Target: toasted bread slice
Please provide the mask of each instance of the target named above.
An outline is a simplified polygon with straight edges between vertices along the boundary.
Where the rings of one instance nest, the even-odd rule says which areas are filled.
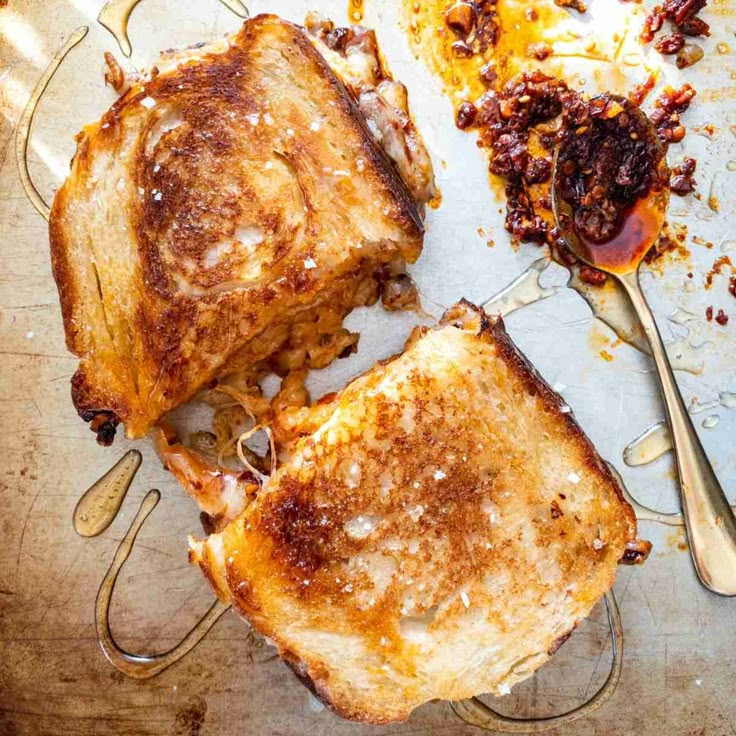
[[[403,719],[418,705],[435,698],[460,699],[483,693],[503,694],[541,666],[614,581],[616,567],[636,534],[635,516],[608,469],[564,405],[513,346],[500,319],[493,323],[482,311],[462,303],[448,314],[444,326],[415,336],[403,354],[351,382],[331,403],[316,406],[321,426],[296,441],[288,456],[253,503],[221,532],[191,543],[191,559],[203,569],[221,599],[229,602],[278,646],[280,654],[326,703],[346,718],[379,723]]]
[[[111,441],[116,422],[123,421],[129,437],[141,437],[156,420],[220,376],[273,355],[290,337],[297,325],[321,323],[325,311],[342,317],[354,307],[377,299],[377,282],[417,258],[424,238],[419,209],[397,169],[370,132],[354,98],[329,67],[304,29],[268,15],[248,20],[238,34],[200,48],[164,54],[146,81],[137,82],[100,120],[81,131],[70,175],[55,198],[49,225],[53,267],[60,294],[68,347],[81,359],[71,388],[75,405],[103,442]]]

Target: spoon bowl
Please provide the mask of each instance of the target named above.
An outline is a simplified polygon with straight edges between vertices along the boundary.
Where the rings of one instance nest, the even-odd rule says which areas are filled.
[[[564,143],[555,151],[552,178],[552,206],[556,222],[568,247],[580,260],[600,270],[616,275],[635,272],[657,238],[664,224],[670,195],[669,185],[650,186],[644,197],[639,198],[619,216],[619,226],[611,238],[601,241],[589,239],[575,226],[575,213],[573,205],[563,196],[561,162],[566,161]],[[616,103],[624,114],[634,121],[637,139],[644,143],[651,156],[654,175],[650,178],[655,182],[669,182],[669,170],[666,160],[666,151],[653,126],[641,109],[625,98],[611,94],[591,100],[604,100],[608,103]]]
[[[654,170],[647,181],[658,182],[616,217],[617,227],[607,240],[591,240],[577,226],[577,213],[565,193],[570,191],[570,185],[564,185],[564,178],[581,165],[564,146],[575,138],[570,134],[555,152],[552,175],[552,205],[557,226],[567,246],[581,261],[616,278],[625,290],[640,321],[651,348],[672,437],[680,484],[682,509],[694,566],[702,583],[717,594],[736,596],[736,519],[695,430],[676,381],[660,334],[639,282],[639,266],[657,238],[664,223],[669,197],[669,176],[664,149],[651,123],[640,109],[627,100],[612,96],[597,98],[599,110],[614,101],[627,115],[632,115],[638,137],[643,131]],[[595,167],[586,162],[581,183],[597,187],[601,178],[591,181]],[[615,148],[615,141],[606,140],[604,145]],[[561,169],[571,161],[570,172]],[[577,197],[581,191],[572,189]]]

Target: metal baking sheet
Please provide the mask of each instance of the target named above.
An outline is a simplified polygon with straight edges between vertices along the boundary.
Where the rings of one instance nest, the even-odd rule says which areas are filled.
[[[162,490],[163,500],[147,522],[117,589],[111,617],[118,641],[134,650],[164,649],[176,643],[211,603],[212,595],[198,572],[187,564],[186,535],[198,531],[197,509],[157,461],[146,442],[135,443],[145,458],[120,514],[107,533],[90,541],[73,532],[71,515],[79,495],[133,444],[119,438],[112,449],[100,449],[71,406],[68,383],[76,362],[66,351],[55,287],[51,278],[46,225],[24,194],[16,168],[14,130],[33,87],[62,43],[81,25],[90,33],[65,59],[38,108],[29,146],[29,168],[42,195],[49,201],[68,169],[75,132],[109,106],[115,95],[103,83],[102,51],[120,52],[111,35],[95,21],[103,0],[11,0],[0,9],[0,487],[4,508],[0,553],[0,734],[50,734],[331,734],[380,733],[375,727],[350,724],[323,710],[280,662],[254,640],[239,617],[228,613],[192,653],[152,681],[132,681],[112,669],[100,652],[94,625],[94,599],[101,579],[144,494],[153,486]],[[681,74],[652,52],[635,63],[604,65],[570,58],[569,72],[587,80],[587,89],[642,80],[644,65],[662,65],[662,80],[685,78],[698,89],[698,98],[686,118],[690,134],[670,151],[674,160],[688,152],[698,158],[698,188],[704,198],[673,201],[670,220],[688,225],[689,260],[669,261],[643,279],[666,339],[678,340],[704,364],[701,373],[677,373],[684,397],[706,406],[724,391],[736,391],[736,301],[727,293],[725,276],[717,277],[711,290],[703,288],[705,274],[736,238],[736,56],[736,7],[732,0],[713,0],[703,15],[713,26],[703,62]],[[620,569],[615,587],[625,628],[624,674],[612,700],[588,719],[564,728],[565,734],[736,734],[735,670],[731,653],[736,645],[736,601],[715,597],[696,582],[682,530],[642,521],[640,535],[654,542],[654,551],[644,567]],[[536,246],[511,247],[503,227],[502,202],[488,184],[485,159],[471,136],[454,129],[452,105],[434,74],[411,53],[397,0],[366,0],[365,24],[376,27],[389,67],[409,88],[412,108],[434,159],[444,203],[428,213],[426,248],[412,272],[427,302],[445,307],[462,296],[481,303],[510,283],[543,253]],[[641,501],[667,512],[678,506],[671,456],[635,469],[622,464],[623,447],[664,416],[649,358],[616,338],[574,291],[563,287],[553,296],[520,309],[506,319],[510,333],[549,382],[560,390],[603,455],[620,469],[630,490]],[[589,697],[605,678],[610,660],[604,610],[599,607],[549,665],[493,706],[511,715],[547,715],[567,710]],[[143,0],[130,18],[131,68],[146,68],[157,50],[205,40],[237,28],[241,20],[219,1]],[[315,394],[336,388],[377,360],[399,350],[417,317],[372,309],[355,312],[347,324],[362,331],[359,353],[310,378]],[[716,404],[694,416],[703,442],[732,501],[736,501],[736,409]],[[643,7],[614,0],[590,0],[591,12],[575,23],[579,33],[605,40],[617,24],[639,24]],[[446,702],[420,707],[406,723],[383,728],[385,734],[469,734],[477,731],[459,721]],[[299,22],[311,8],[345,23],[348,2],[252,1],[250,12],[272,11]],[[704,318],[707,305],[725,309],[732,321],[724,329]],[[544,284],[565,286],[566,272],[554,265],[541,276]],[[682,325],[676,310],[685,310],[695,317]]]

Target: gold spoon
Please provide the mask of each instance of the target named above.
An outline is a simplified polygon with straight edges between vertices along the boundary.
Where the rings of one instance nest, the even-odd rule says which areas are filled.
[[[575,230],[572,207],[560,193],[560,171],[558,163],[564,150],[562,146],[555,154],[553,169],[552,204],[556,222],[568,247],[583,262],[616,278],[627,293],[647,337],[655,364],[671,432],[680,483],[682,508],[693,562],[701,582],[712,591],[727,596],[736,595],[736,519],[695,430],[677,384],[660,334],[639,282],[639,266],[656,239],[663,225],[669,198],[669,190],[666,186],[642,196],[627,214],[620,231],[605,243],[594,243],[586,240]],[[651,123],[641,110],[624,98],[606,96],[622,105],[628,114],[637,116],[638,130],[647,130],[663,182],[668,180],[665,152]]]

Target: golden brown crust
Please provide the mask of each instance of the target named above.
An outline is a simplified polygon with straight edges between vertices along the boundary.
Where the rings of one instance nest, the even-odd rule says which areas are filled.
[[[462,698],[488,691],[499,693],[546,662],[564,637],[612,584],[618,563],[636,534],[635,518],[607,469],[566,408],[512,344],[501,323],[463,303],[448,313],[443,327],[413,336],[405,353],[374,368],[350,384],[325,407],[318,407],[319,426],[299,439],[256,503],[221,532],[199,545],[198,561],[215,582],[216,590],[274,642],[303,679],[308,677],[320,698],[345,717],[379,723],[404,718],[417,705],[431,698]]]
[[[58,285],[69,349],[81,358],[72,393],[78,411],[87,419],[104,415],[124,422],[129,436],[140,436],[166,411],[183,402],[250,352],[249,345],[281,324],[280,337],[286,340],[290,321],[319,304],[335,304],[344,316],[354,305],[348,297],[360,280],[382,277],[381,265],[416,260],[424,234],[418,209],[392,163],[371,136],[354,101],[300,28],[272,16],[257,16],[231,39],[169,59],[158,74],[128,90],[97,123],[86,127],[80,135],[70,177],[56,196],[49,228],[54,274]],[[279,341],[263,347],[269,355],[278,349]]]
[[[627,516],[631,531],[629,539],[634,540],[636,533],[636,515],[632,507],[626,502],[618,482],[574,417],[572,411],[559,412],[561,408],[569,408],[549,385],[524,354],[516,348],[506,330],[503,318],[499,316],[492,321],[481,308],[463,299],[443,317],[443,323],[455,323],[458,319],[458,315],[474,315],[470,319],[477,319],[479,336],[484,335],[496,344],[499,355],[515,373],[530,394],[539,396],[548,411],[557,413],[561,422],[565,425],[567,430],[585,449],[585,463],[590,470],[603,476],[613,486]],[[468,316],[462,324],[468,325]]]

